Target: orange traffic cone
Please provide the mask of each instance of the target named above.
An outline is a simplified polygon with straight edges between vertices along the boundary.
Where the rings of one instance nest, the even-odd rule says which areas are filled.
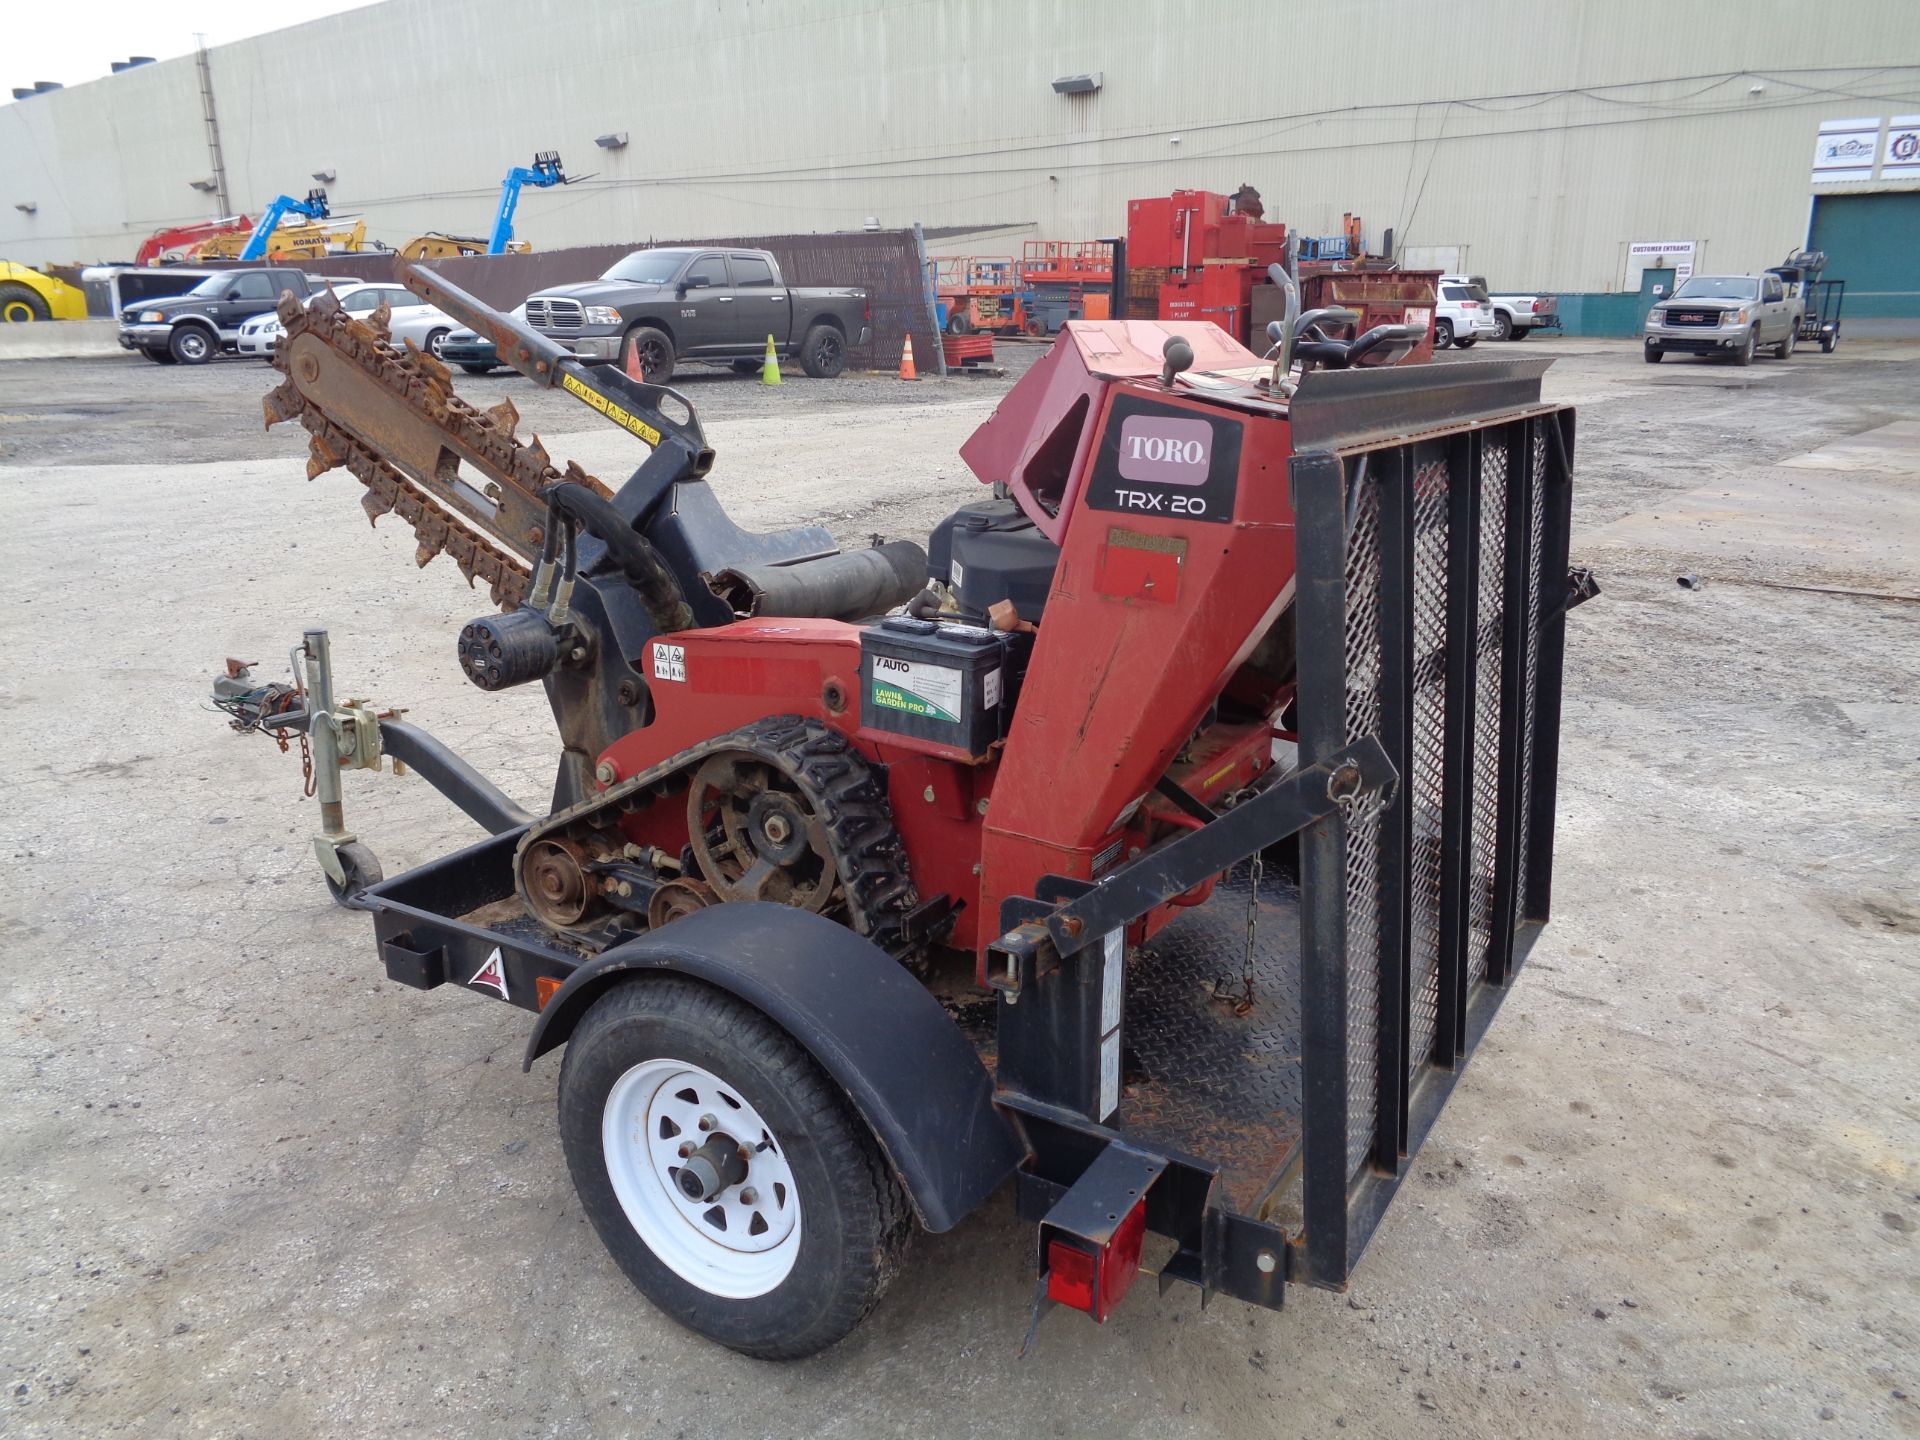
[[[914,360],[911,336],[909,332],[905,338],[903,353],[898,377],[903,380],[917,380],[918,376]]]
[[[624,372],[628,378],[636,382],[645,383],[642,365],[639,356],[637,343],[629,338],[625,359]]]

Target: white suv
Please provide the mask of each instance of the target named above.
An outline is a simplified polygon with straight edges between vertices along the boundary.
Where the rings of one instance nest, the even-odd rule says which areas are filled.
[[[1498,330],[1493,303],[1484,285],[1467,277],[1443,275],[1438,283],[1434,343],[1436,351],[1453,347],[1469,348],[1480,339],[1496,335]]]

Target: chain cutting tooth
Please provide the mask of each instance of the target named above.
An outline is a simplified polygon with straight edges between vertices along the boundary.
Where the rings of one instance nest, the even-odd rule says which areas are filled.
[[[341,458],[332,451],[321,436],[315,434],[310,440],[310,457],[306,468],[307,478],[311,480],[342,464]]]

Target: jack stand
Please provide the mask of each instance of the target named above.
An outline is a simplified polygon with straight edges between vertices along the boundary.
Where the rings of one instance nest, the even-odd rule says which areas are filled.
[[[360,898],[365,889],[385,878],[376,858],[346,827],[340,774],[343,767],[379,769],[382,760],[379,718],[369,707],[352,702],[342,709],[335,709],[328,631],[309,628],[294,653],[303,676],[309,715],[308,733],[311,746],[316,798],[320,808],[321,830],[314,838],[314,850],[336,901],[348,908],[366,908]]]

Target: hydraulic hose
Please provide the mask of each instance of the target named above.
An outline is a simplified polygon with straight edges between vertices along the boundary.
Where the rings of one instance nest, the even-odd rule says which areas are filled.
[[[604,543],[609,557],[639,594],[657,628],[664,634],[693,627],[694,618],[681,586],[652,545],[610,503],[585,486],[561,480],[542,491],[552,511],[579,524]]]

